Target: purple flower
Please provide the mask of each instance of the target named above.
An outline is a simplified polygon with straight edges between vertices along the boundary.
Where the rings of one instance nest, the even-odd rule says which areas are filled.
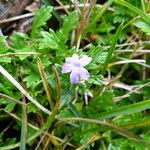
[[[67,73],[71,72],[70,77],[70,82],[76,84],[80,82],[81,81],[83,81],[88,80],[88,79],[90,76],[89,72],[83,67],[85,66],[90,63],[90,62],[92,59],[93,58],[86,56],[88,55],[83,55],[80,59],[79,56],[77,54],[73,54],[73,56],[72,57],[68,57],[65,59],[66,63],[62,66],[62,73]]]

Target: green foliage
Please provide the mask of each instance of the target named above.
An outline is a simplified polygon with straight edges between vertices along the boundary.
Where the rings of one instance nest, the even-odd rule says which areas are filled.
[[[79,19],[79,17],[77,13],[75,12],[71,12],[69,15],[64,17],[63,25],[62,26],[60,30],[62,31],[64,38],[65,36],[64,40],[65,42],[68,38],[68,36],[71,31],[77,26]]]
[[[0,54],[6,53],[8,50],[8,48],[5,43],[6,39],[6,37],[4,36],[0,36],[0,46],[1,44],[0,50]]]
[[[150,142],[149,129],[150,120],[149,112],[150,107],[149,70],[150,61],[149,51],[143,50],[149,50],[150,20],[147,14],[148,10],[147,1],[121,0],[109,0],[101,8],[101,5],[95,5],[91,11],[88,9],[93,7],[85,7],[79,4],[84,11],[72,11],[72,2],[68,3],[68,1],[63,0],[62,3],[70,6],[68,15],[64,15],[64,10],[59,11],[55,10],[50,6],[43,6],[35,11],[31,32],[27,33],[14,32],[8,37],[0,35],[0,63],[6,70],[23,87],[27,93],[19,91],[17,85],[10,81],[2,74],[0,74],[0,121],[2,125],[0,123],[0,150],[12,149],[20,147],[20,149],[35,149],[38,144],[38,149],[62,149],[67,146],[67,149],[82,149],[93,150],[97,149],[120,150],[124,150],[128,149],[139,150],[149,149]],[[85,68],[89,71],[90,75],[89,79],[83,83],[77,85],[70,83],[70,74],[62,74],[62,67],[66,57],[70,57],[74,54],[81,56],[86,55],[93,59]],[[81,39],[76,39],[79,31],[80,23],[88,17]],[[44,109],[48,111],[50,115],[45,114],[43,110],[30,102],[30,98],[42,105]],[[39,73],[37,62],[40,58],[43,71]],[[55,107],[51,107],[47,97],[48,93]],[[130,60],[128,59],[137,61],[135,65],[123,60]],[[46,92],[43,84],[46,80],[48,89]],[[41,2],[50,5],[52,2],[45,0]],[[26,105],[21,104],[22,99],[26,101]],[[145,62],[139,63],[139,59],[145,60]],[[12,99],[20,101],[20,103],[15,103]],[[141,87],[141,89],[133,90],[137,87]],[[55,26],[57,21],[59,26]],[[17,132],[17,135],[11,133]],[[133,53],[129,53],[132,49]]]
[[[51,13],[53,8],[49,6],[42,6],[41,8],[36,11],[36,14],[33,21],[32,29],[31,33],[31,37],[34,38],[39,36],[39,32],[40,32],[42,27],[46,25],[46,21],[48,21],[51,17]]]
[[[129,149],[140,150],[144,150],[145,149],[144,145],[137,143],[136,143],[132,141],[129,141],[124,139],[116,140],[118,139],[114,140],[110,143],[112,144],[109,144],[108,149],[109,150],[124,150]]]
[[[64,44],[56,33],[52,30],[48,31],[50,32],[44,32],[46,31],[41,32],[41,33],[43,37],[43,39],[41,39],[41,41],[39,45],[40,50],[41,49],[44,49],[49,48],[54,50],[63,51],[65,50],[65,45]]]
[[[99,95],[93,99],[92,100],[89,104],[87,108],[85,109],[85,113],[86,112],[91,116],[95,116],[96,114],[100,114],[102,112],[109,112],[115,108],[115,105],[112,99],[113,98],[113,94],[112,91],[108,91],[103,93],[101,94],[103,95]]]
[[[18,52],[27,52],[34,51],[31,46],[27,43],[27,41],[29,38],[26,34],[20,33],[15,32],[12,36],[11,39],[12,47],[13,51],[17,53]],[[26,58],[27,57],[29,56],[27,55],[21,55],[18,57],[22,60]]]
[[[150,100],[145,100],[147,101],[137,103],[135,104],[131,104],[128,106],[126,106],[112,110],[113,111],[106,112],[96,115],[92,116],[95,118],[100,119],[105,119],[110,118],[116,116],[125,114],[138,112],[144,110],[149,109]]]
[[[148,35],[150,35],[150,24],[145,23],[144,21],[137,21],[134,23],[133,24],[144,32]]]
[[[6,44],[6,37],[1,35],[0,36],[0,54],[2,54],[6,53],[9,49],[9,48]],[[0,62],[9,63],[11,62],[11,58],[9,57],[2,58],[4,57],[0,58]]]

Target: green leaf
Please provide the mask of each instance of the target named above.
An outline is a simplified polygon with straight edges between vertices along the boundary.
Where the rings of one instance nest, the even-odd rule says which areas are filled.
[[[38,112],[38,109],[33,103],[29,102],[28,105],[28,113],[34,113]]]
[[[48,48],[57,50],[62,51],[66,48],[65,47],[64,42],[60,40],[59,36],[52,30],[51,31],[51,28],[49,32],[43,31],[41,33],[43,37],[43,39],[41,39],[41,41],[39,45],[39,48],[42,49]]]
[[[121,115],[132,113],[138,112],[148,109],[150,109],[150,100],[146,100],[138,103],[134,104],[133,104],[119,108],[113,110],[109,112],[106,112],[98,114],[93,115],[94,118],[101,119],[106,119]]]
[[[130,149],[135,150],[145,150],[145,146],[143,144],[135,142],[136,141],[131,141],[130,139],[130,141],[126,139],[122,138],[117,138],[119,139],[112,139],[112,140],[108,147],[108,150],[125,150],[129,149],[130,150]]]
[[[25,81],[27,82],[27,86],[28,88],[33,85],[37,82],[39,81],[40,77],[37,73],[33,72],[32,73],[25,77],[24,80]]]
[[[37,37],[38,34],[39,36],[39,33],[42,27],[46,25],[46,23],[51,17],[51,13],[53,9],[51,6],[42,6],[41,8],[36,11],[33,21],[31,35],[32,38]]]
[[[114,0],[115,2],[122,5],[126,7],[130,10],[131,10],[136,14],[140,15],[142,17],[143,21],[144,21],[148,24],[150,24],[150,17],[145,13],[141,10],[129,3],[123,0]]]
[[[1,147],[5,146],[4,147],[15,143],[16,142],[16,138],[9,138],[4,140],[6,141],[4,143],[3,141],[0,145]],[[2,149],[0,150],[8,150],[4,148]]]
[[[110,6],[113,2],[113,0],[108,0],[103,6],[102,8],[99,8],[97,12],[94,17],[93,17],[86,30],[86,32],[92,31],[95,26],[96,23],[102,16]]]
[[[71,12],[69,15],[64,17],[64,21],[61,29],[59,30],[62,30],[63,34],[65,38],[65,42],[67,40],[68,36],[69,33],[77,26],[79,19],[79,15],[75,12]]]
[[[113,99],[113,92],[111,91],[107,91],[105,92],[101,95],[100,95],[93,99],[91,101],[87,107],[85,111],[88,112],[89,115],[92,115],[106,111],[110,111],[114,109],[115,105],[115,104],[112,99]]]
[[[11,112],[14,108],[16,104],[15,102],[11,101],[10,100],[5,98],[1,98],[0,101],[0,105],[5,104],[6,105],[5,108],[7,111]]]
[[[83,145],[84,144],[88,142],[86,141],[89,141],[93,136],[94,135],[96,136],[97,135],[98,137],[99,133],[99,127],[97,125],[93,124],[84,123],[80,123],[80,126],[76,129],[73,130],[73,132],[72,130],[73,134],[72,138],[77,142],[75,143],[79,143]]]
[[[8,48],[5,43],[6,37],[7,36],[4,36],[0,35],[0,54],[2,54],[8,51]]]
[[[11,46],[14,48],[18,49],[18,50],[25,47],[23,46],[26,46],[27,44],[27,39],[29,39],[29,38],[26,34],[18,32],[14,32],[12,36],[11,37]]]
[[[12,48],[14,51],[15,52],[32,52],[30,51],[34,52],[35,50],[32,49],[31,45],[29,45],[27,41],[29,38],[26,34],[17,32],[14,32],[12,36],[11,37],[11,42]],[[18,57],[22,60],[29,56],[30,55],[19,55]]]
[[[13,110],[16,105],[16,103],[14,102],[9,102],[7,101],[8,104],[6,105],[5,109],[9,111],[10,112]]]
[[[70,117],[74,117],[74,115],[70,110],[65,108],[66,109],[61,110],[60,112],[57,116],[58,119],[69,118]]]
[[[89,68],[93,70],[100,65],[101,65],[105,62],[108,52],[103,51],[103,48],[100,46],[96,46],[98,47],[92,47],[87,53],[88,56],[93,58],[91,63],[89,64]]]
[[[141,21],[137,21],[132,24],[134,25],[138,28],[140,29],[148,35],[150,35],[150,24],[145,23],[147,22]]]
[[[9,57],[0,57],[0,62],[6,63],[10,63],[11,62],[11,58]]]
[[[5,36],[1,36],[0,34],[0,54],[2,54],[6,53],[9,49],[9,48],[5,43],[6,37]],[[11,62],[11,58],[10,57],[6,57],[5,55],[5,57],[3,56],[1,57],[0,55],[0,62],[6,63],[10,63]]]

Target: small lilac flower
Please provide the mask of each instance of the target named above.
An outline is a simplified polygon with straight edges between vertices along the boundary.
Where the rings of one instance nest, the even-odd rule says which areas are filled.
[[[77,54],[73,54],[73,56],[72,57],[68,57],[65,59],[66,63],[62,66],[62,73],[67,73],[71,72],[70,77],[70,82],[76,84],[82,81],[88,80],[88,79],[90,76],[89,72],[83,67],[87,65],[88,65],[92,59],[93,58],[86,56],[88,55],[83,55],[80,59],[79,56]]]

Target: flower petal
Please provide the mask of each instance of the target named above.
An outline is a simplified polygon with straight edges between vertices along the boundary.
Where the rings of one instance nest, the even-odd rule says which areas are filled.
[[[78,55],[77,54],[73,54],[72,57],[67,57],[65,60],[66,62],[74,64],[75,62],[79,60],[78,57]]]
[[[88,55],[83,55],[79,60],[81,65],[84,66],[85,66],[91,62],[92,58],[87,56]]]
[[[70,75],[70,82],[76,84],[78,83],[79,79],[79,74],[77,72],[73,71],[72,71]]]
[[[84,68],[80,68],[79,71],[80,78],[84,80],[87,80],[90,76],[89,72]]]
[[[64,64],[62,67],[62,73],[68,73],[72,71],[73,66],[70,64]]]

